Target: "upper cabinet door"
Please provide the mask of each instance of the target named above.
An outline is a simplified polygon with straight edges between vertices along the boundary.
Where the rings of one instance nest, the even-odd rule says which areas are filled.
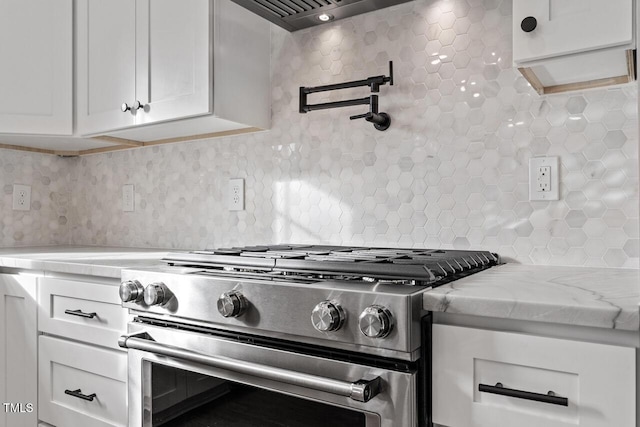
[[[78,0],[77,13],[78,133],[84,136],[105,135],[140,141],[149,141],[238,130],[250,127],[269,128],[270,121],[270,23],[229,0]],[[123,114],[119,107],[125,102],[132,108]]]
[[[633,9],[632,0],[513,0],[513,58],[515,63],[527,62],[551,57],[628,44],[633,41]],[[529,20],[528,32],[521,28],[522,21],[529,17],[535,18],[536,22]]]
[[[2,65],[0,67],[0,133],[71,135],[73,131],[72,35],[73,29],[73,17],[72,0],[0,0],[0,56]]]
[[[136,116],[136,124],[144,124],[208,114],[212,112],[212,16],[212,5],[210,0],[191,0],[187,1],[165,0],[137,0],[137,35],[136,40],[137,54],[136,95],[145,107]]]
[[[136,95],[135,90],[136,68],[136,5],[134,0],[77,0],[77,98],[78,132],[83,135],[135,125],[135,109]],[[122,112],[123,104],[132,109]]]

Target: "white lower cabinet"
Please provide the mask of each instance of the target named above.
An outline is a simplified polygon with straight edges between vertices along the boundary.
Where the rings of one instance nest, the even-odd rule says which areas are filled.
[[[433,325],[433,420],[437,424],[449,427],[610,427],[636,427],[636,349],[632,348],[513,333],[446,325]]]
[[[0,274],[0,404],[0,427],[34,427],[37,423],[37,326],[36,277],[14,274]]]
[[[38,280],[38,330],[45,335],[39,336],[38,377],[38,419],[55,427],[125,427],[127,423],[127,353],[118,347],[117,338],[126,332],[127,310],[121,308],[116,280],[97,283],[81,280],[45,277]]]
[[[38,302],[39,306],[38,329],[42,332],[101,346],[118,349],[118,338],[127,330],[127,310],[122,308],[117,286],[111,285],[55,278],[42,278],[39,282]]]
[[[126,353],[45,336],[40,336],[39,365],[40,374],[39,395],[39,419],[59,427],[68,426],[105,427],[126,426],[127,415],[126,404],[126,372],[127,358]]]

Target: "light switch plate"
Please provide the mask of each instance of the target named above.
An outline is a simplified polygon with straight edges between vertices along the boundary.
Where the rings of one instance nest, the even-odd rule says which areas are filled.
[[[13,210],[22,211],[30,211],[31,194],[31,186],[18,184],[14,184],[13,189]]]
[[[548,201],[559,200],[559,157],[534,157],[529,160],[529,200],[534,201],[539,200]]]
[[[122,206],[123,212],[135,212],[134,191],[134,184],[127,184],[122,186]]]

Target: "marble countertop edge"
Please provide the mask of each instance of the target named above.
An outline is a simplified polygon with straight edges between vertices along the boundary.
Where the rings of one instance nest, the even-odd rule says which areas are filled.
[[[423,308],[430,311],[542,322],[632,331],[638,331],[640,327],[640,271],[633,269],[622,269],[504,264],[426,292],[423,298]]]

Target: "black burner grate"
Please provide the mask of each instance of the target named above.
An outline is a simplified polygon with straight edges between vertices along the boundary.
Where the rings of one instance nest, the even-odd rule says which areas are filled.
[[[171,253],[163,260],[171,265],[198,267],[214,270],[224,270],[224,275],[243,274],[250,272],[252,277],[259,277],[263,273],[266,278],[300,276],[319,279],[356,280],[381,281],[436,286],[496,265],[500,263],[499,255],[486,251],[474,251],[431,249],[406,249],[355,247],[312,245],[272,245],[266,246],[233,247],[183,253]]]

